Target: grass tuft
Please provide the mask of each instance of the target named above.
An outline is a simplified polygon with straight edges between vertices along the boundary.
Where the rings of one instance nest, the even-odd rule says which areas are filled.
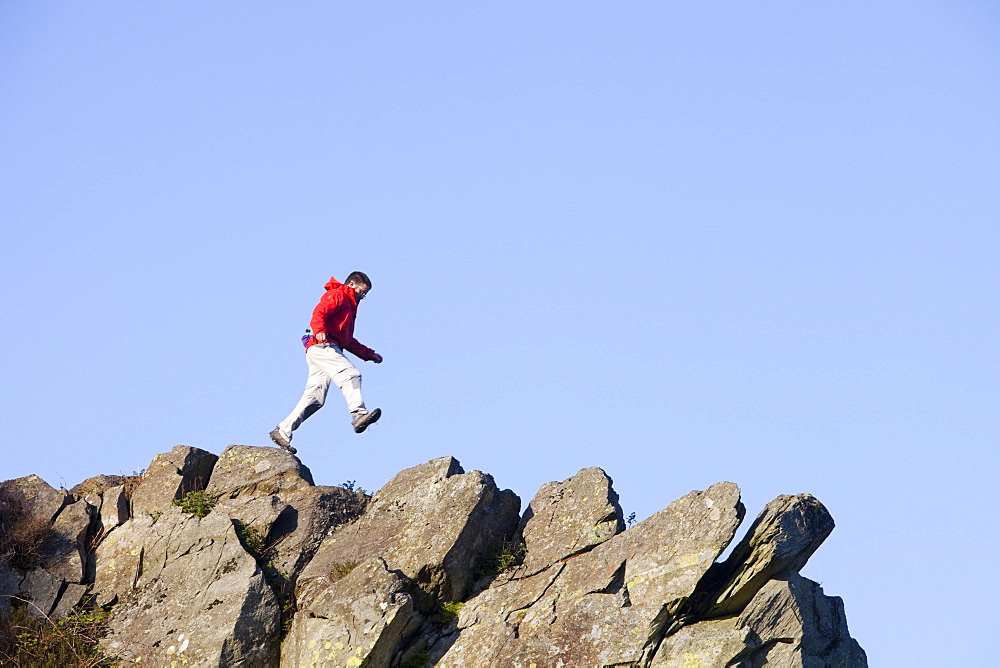
[[[463,605],[463,602],[445,602],[439,609],[435,620],[439,625],[445,627],[449,626],[457,621],[459,613]]]
[[[199,517],[205,517],[210,513],[216,504],[218,499],[210,494],[203,490],[189,492],[180,499],[173,499],[173,505],[180,506],[183,512],[193,514]]]
[[[90,611],[78,608],[64,619],[56,621],[44,616],[37,616],[30,613],[28,607],[32,603],[16,598],[7,613],[0,613],[0,665],[23,667],[96,668],[117,666],[118,662],[99,651],[98,642],[106,631],[109,612],[105,609]]]
[[[347,562],[333,564],[331,568],[331,577],[334,582],[344,578],[356,568],[359,562],[354,561],[349,561]]]

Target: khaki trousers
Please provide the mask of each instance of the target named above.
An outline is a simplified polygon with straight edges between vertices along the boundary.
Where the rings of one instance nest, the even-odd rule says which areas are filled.
[[[319,343],[308,348],[306,352],[308,375],[305,390],[298,403],[289,415],[277,426],[282,435],[291,440],[292,433],[300,424],[323,406],[331,381],[338,386],[343,394],[351,413],[365,409],[361,391],[361,375],[336,344],[328,343]]]

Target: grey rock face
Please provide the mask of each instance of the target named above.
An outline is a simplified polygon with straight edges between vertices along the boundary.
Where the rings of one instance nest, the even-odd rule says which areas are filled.
[[[83,499],[64,507],[55,520],[51,530],[43,546],[46,555],[45,564],[47,570],[68,582],[79,583],[84,580],[87,555],[87,546],[86,541],[92,520],[93,507]]]
[[[271,495],[278,495],[282,492],[313,486],[313,479],[310,471],[293,455],[279,448],[230,445],[225,449],[212,470],[212,477],[206,489],[212,495],[228,498],[254,498]]]
[[[371,665],[385,665],[384,657],[399,656],[404,638],[423,621],[419,612],[431,613],[440,602],[461,600],[471,586],[484,557],[493,554],[516,531],[520,501],[512,492],[498,490],[491,477],[476,471],[465,473],[455,459],[449,457],[434,460],[399,473],[377,493],[365,513],[355,522],[337,528],[325,539],[297,582],[299,609],[285,644],[287,656],[303,659],[315,647],[343,643],[343,652],[316,665],[337,665],[336,656],[366,655]],[[353,626],[352,609],[335,602],[364,593],[366,601],[377,601],[383,615],[365,612],[363,618],[372,620],[361,635],[345,632]]]
[[[315,590],[325,588],[329,574],[337,564],[361,563],[374,556],[382,557],[390,570],[398,570],[434,598],[441,600],[462,600],[474,580],[478,558],[497,549],[504,538],[512,535],[517,525],[520,501],[512,492],[498,490],[491,476],[475,471],[465,474],[456,459],[446,456],[399,473],[377,493],[363,516],[353,523],[340,527],[326,538],[299,580],[300,598],[315,595]]]
[[[293,490],[282,495],[284,505],[283,509],[270,524],[265,542],[272,547],[267,556],[283,580],[293,585],[303,570],[313,558],[325,537],[337,527],[357,519],[365,509],[368,500],[363,494],[338,487],[318,486]]]
[[[96,475],[74,486],[69,492],[77,498],[81,498],[96,494],[100,496],[107,490],[113,487],[124,485],[125,477],[118,475]]]
[[[102,572],[101,560],[119,561],[115,586],[133,582],[132,587],[118,591],[119,598],[109,619],[110,634],[101,643],[109,652],[146,665],[169,665],[173,661],[216,666],[264,666],[277,664],[279,613],[278,602],[253,558],[243,550],[229,517],[215,512],[203,518],[182,513],[178,507],[169,507],[154,523],[149,516],[128,522],[109,536],[133,529],[142,536],[138,541],[119,540],[99,555],[98,573]]]
[[[213,467],[218,457],[212,453],[192,447],[177,445],[170,452],[155,456],[134,493],[132,499],[132,510],[135,515],[160,511],[171,505],[172,501],[181,497],[188,492],[204,489],[209,482]]]
[[[660,668],[685,668],[689,666],[703,666],[707,668],[756,668],[764,666],[782,668],[862,668],[867,666],[866,655],[856,641],[850,637],[841,598],[825,596],[820,585],[794,573],[765,583],[739,616],[698,622],[684,627],[662,644],[651,665]]]
[[[66,583],[57,603],[50,614],[50,617],[56,620],[65,618],[72,612],[74,607],[82,601],[88,589],[87,585],[71,583]]]
[[[64,583],[62,578],[43,569],[39,568],[27,572],[21,585],[20,597],[25,598],[30,601],[27,607],[28,612],[37,616],[46,616],[50,614],[58,601],[60,592]]]
[[[741,615],[738,623],[752,632],[752,637],[760,644],[755,647],[751,646],[745,662],[753,666],[767,665],[797,667],[854,668],[867,665],[867,658],[857,642],[849,636],[842,600],[838,597],[825,597],[821,586],[795,573],[769,582],[761,589]]]
[[[695,617],[710,618],[733,614],[742,610],[764,584],[778,574],[793,572],[802,568],[808,559],[833,530],[834,522],[826,508],[812,495],[800,494],[795,496],[782,495],[769,503],[756,519],[747,534],[724,563],[716,564],[705,579],[695,597],[704,599],[696,602]]]
[[[149,514],[144,514],[126,522],[108,534],[97,548],[95,556],[96,576],[93,588],[97,605],[103,606],[117,602],[131,593],[136,586],[141,570],[147,537],[156,538],[150,530],[155,521]]]
[[[91,508],[84,500],[67,506],[74,498],[64,490],[55,490],[36,475],[0,483],[0,534],[5,550],[0,557],[0,610],[6,610],[13,602],[27,601],[27,611],[38,616],[60,616],[67,605],[71,606],[80,600],[67,603],[77,590],[67,587],[67,583],[80,583],[85,579],[86,541],[91,519]]]
[[[303,666],[389,666],[401,641],[420,624],[410,592],[415,586],[399,571],[390,570],[384,560],[376,556],[359,565],[341,579],[333,581],[309,602],[307,609],[296,616],[291,631],[282,646],[281,665],[296,668]]]
[[[626,531],[611,479],[598,468],[583,469],[570,479],[543,485],[520,518],[518,497],[479,471],[465,472],[453,457],[436,459],[399,473],[372,498],[346,489],[316,486],[300,460],[279,449],[232,445],[219,457],[181,445],[155,459],[137,491],[136,514],[130,518],[123,487],[100,475],[76,487],[82,499],[56,491],[34,476],[0,484],[0,531],[29,525],[47,540],[31,559],[0,553],[0,614],[12,597],[28,598],[40,615],[65,616],[91,586],[97,603],[114,605],[102,647],[124,661],[154,666],[417,666],[610,666],[858,668],[868,665],[863,651],[849,635],[842,602],[797,573],[835,526],[827,510],[810,495],[782,496],[768,504],[726,561],[717,562],[745,515],[737,486],[725,482],[691,493]],[[204,485],[219,502],[203,519],[183,513],[172,500]],[[517,551],[523,542],[523,563],[495,557]],[[283,619],[281,608],[297,613]],[[497,576],[497,564],[510,566]]]
[[[603,470],[595,467],[582,470],[569,480],[549,483],[541,487],[525,512],[520,533],[524,540],[527,552],[523,563],[525,575],[531,575],[565,558],[588,550],[622,532],[625,527],[617,493],[612,489],[611,480]]]
[[[338,487],[314,486],[311,473],[296,457],[279,448],[238,446],[227,447],[215,466],[207,492],[220,498],[214,512],[223,512],[238,522],[240,530],[253,533],[264,549],[260,556],[273,566],[268,575],[274,585],[292,587],[304,567],[312,558],[326,534],[335,527],[356,519],[366,506],[368,499],[363,494]]]
[[[462,608],[459,618],[459,635],[444,652],[438,666],[472,665],[488,655],[490,665],[637,665],[650,660],[677,612],[710,566],[731,540],[743,514],[738,488],[730,483],[720,483],[703,492],[693,492],[629,530],[610,539],[590,551],[566,560],[558,575],[545,572],[495,585],[480,605],[475,597]]]
[[[99,516],[101,526],[105,532],[110,530],[128,520],[130,516],[130,505],[123,486],[119,485],[109,488],[103,492]]]
[[[10,515],[15,514],[17,519],[37,520],[44,522],[51,522],[62,508],[73,500],[65,490],[55,490],[36,474],[0,483],[0,512],[6,521],[13,519]]]

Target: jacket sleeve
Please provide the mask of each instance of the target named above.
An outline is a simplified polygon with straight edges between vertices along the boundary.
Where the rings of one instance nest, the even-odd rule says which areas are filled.
[[[326,326],[326,316],[343,306],[344,295],[338,291],[330,291],[323,296],[315,308],[310,321],[310,326],[314,335],[321,333],[327,333]]]
[[[371,361],[374,357],[375,351],[358,342],[357,339],[352,338],[350,342],[346,347],[346,349],[364,361]]]

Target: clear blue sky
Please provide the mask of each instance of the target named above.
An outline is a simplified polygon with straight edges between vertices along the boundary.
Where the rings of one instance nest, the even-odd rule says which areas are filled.
[[[540,485],[598,464],[613,477],[625,511],[644,518],[687,492],[726,479],[740,484],[750,517],[779,493],[812,492],[829,507],[839,526],[803,572],[845,600],[850,627],[875,666],[983,666],[995,661],[998,456],[1000,205],[1000,5],[992,2],[468,2],[378,3],[5,2],[0,5],[0,365],[4,479],[36,473],[57,487],[100,473],[130,473],[178,443],[220,452],[229,444],[269,445],[267,433],[297,401],[306,375],[299,337],[328,277],[366,270],[375,284],[359,315],[357,337],[386,356],[384,365],[362,365],[368,406],[383,408],[383,420],[361,437],[352,433],[339,395],[297,432],[295,443],[318,483],[380,487],[398,470],[444,454],[489,473],[528,502]]]

